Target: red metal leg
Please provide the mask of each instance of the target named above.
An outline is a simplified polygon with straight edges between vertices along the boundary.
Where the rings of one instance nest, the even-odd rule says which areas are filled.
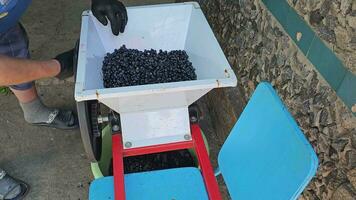
[[[222,199],[218,184],[216,180],[204,142],[200,129],[199,125],[195,124],[191,126],[192,137],[192,141],[181,142],[168,144],[150,146],[141,148],[123,149],[122,134],[114,134],[112,138],[113,142],[113,158],[114,180],[114,184],[115,200],[125,200],[124,170],[123,161],[123,157],[126,157],[140,155],[170,151],[184,149],[194,148],[196,152],[205,184],[208,194],[210,200],[220,200]]]
[[[220,200],[222,199],[218,184],[214,174],[208,154],[201,133],[199,125],[193,124],[191,127],[192,136],[195,144],[195,148],[201,169],[205,184],[208,194],[210,200]]]
[[[112,137],[112,145],[113,163],[114,183],[114,188],[115,200],[125,200],[125,192],[124,175],[123,154],[123,145],[122,138],[121,134],[114,134]]]
[[[164,152],[177,150],[194,148],[194,144],[193,141],[184,141],[186,142],[182,142],[172,143],[168,144],[156,145],[145,147],[136,148],[126,149],[123,150],[124,157],[127,157],[141,155]]]

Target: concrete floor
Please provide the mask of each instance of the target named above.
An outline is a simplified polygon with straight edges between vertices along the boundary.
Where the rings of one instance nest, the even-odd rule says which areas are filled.
[[[79,131],[61,131],[49,128],[36,127],[26,124],[22,116],[22,112],[17,103],[15,98],[12,94],[11,96],[1,97],[0,104],[1,109],[0,118],[0,125],[1,129],[0,138],[1,143],[0,150],[0,166],[14,176],[27,182],[31,185],[31,191],[26,199],[32,200],[59,199],[87,199],[88,184],[92,178],[91,175],[89,165],[84,153]],[[56,86],[43,86],[39,88],[39,92],[43,97],[45,103],[51,106],[55,106],[70,108],[74,108],[74,103],[71,86],[58,85]]]

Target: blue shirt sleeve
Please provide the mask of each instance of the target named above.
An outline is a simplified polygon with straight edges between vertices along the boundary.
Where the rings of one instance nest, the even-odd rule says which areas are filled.
[[[18,0],[0,0],[0,13],[6,13],[12,9],[17,4]]]
[[[0,33],[2,33],[6,31],[16,25],[19,21],[19,20],[26,10],[30,4],[32,0],[10,0],[4,5],[0,5],[0,16],[2,16],[0,19]]]

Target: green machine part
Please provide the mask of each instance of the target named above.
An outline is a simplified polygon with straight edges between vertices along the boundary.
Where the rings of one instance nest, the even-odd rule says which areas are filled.
[[[99,162],[95,162],[91,163],[91,168],[95,179],[101,178],[101,177],[110,175],[109,174],[109,170],[111,162],[112,154],[112,136],[111,127],[112,126],[108,125],[102,130],[102,146],[101,157]]]

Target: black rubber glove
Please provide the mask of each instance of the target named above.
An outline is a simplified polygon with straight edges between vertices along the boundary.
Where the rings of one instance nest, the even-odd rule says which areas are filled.
[[[128,20],[127,12],[125,7],[122,2],[115,0],[92,0],[92,12],[95,17],[104,25],[106,26],[108,23],[108,19],[110,22],[112,31],[114,35],[119,35],[120,32],[123,33]]]
[[[58,55],[57,55],[55,59],[60,63],[61,70],[59,74],[56,77],[59,79],[63,80],[72,76],[73,76],[74,72],[73,73],[74,59],[74,49],[65,52]]]

